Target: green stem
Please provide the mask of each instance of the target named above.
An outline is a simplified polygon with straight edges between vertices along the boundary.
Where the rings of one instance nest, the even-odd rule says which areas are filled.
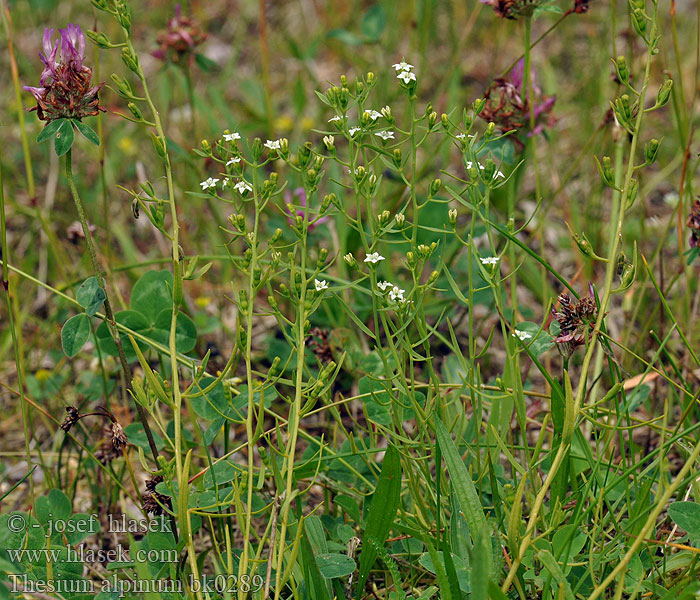
[[[84,208],[76,187],[72,171],[72,153],[69,149],[65,159],[66,176],[84,234],[94,272],[100,286],[105,294],[104,302],[106,322],[117,349],[123,375],[123,383],[125,391],[125,397],[131,384],[131,373],[117,328],[106,287],[100,266]],[[157,465],[158,459],[158,453],[145,411],[139,403],[134,402],[137,412],[146,434],[153,457]]]

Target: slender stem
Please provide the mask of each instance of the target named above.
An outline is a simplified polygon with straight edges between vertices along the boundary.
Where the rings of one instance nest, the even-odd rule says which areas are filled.
[[[76,187],[72,171],[72,153],[69,149],[65,159],[66,176],[83,231],[94,271],[99,284],[105,294],[104,302],[106,322],[117,349],[124,379],[123,384],[126,392],[131,385],[131,373],[117,328],[106,287],[100,266],[84,208]],[[145,411],[139,403],[135,402],[137,412],[146,434],[153,457],[157,465],[158,459],[158,453]]]

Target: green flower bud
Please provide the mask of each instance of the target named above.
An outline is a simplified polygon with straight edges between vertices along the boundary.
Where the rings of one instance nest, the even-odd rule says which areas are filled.
[[[325,248],[321,248],[320,252],[319,250],[319,255],[317,263],[317,268],[321,268],[325,263],[327,259],[328,255],[328,250]]]
[[[431,285],[437,280],[439,276],[439,272],[437,270],[433,270],[435,271],[432,271],[427,281],[427,285]]]
[[[625,57],[621,55],[622,56],[618,56],[617,61],[615,64],[618,78],[623,84],[629,84],[629,70],[626,61]]]
[[[253,141],[252,146],[252,150],[253,156],[255,161],[258,161],[263,154],[264,148],[262,141],[258,136]]]
[[[406,255],[407,261],[409,268],[414,269],[417,263],[416,257],[414,252],[410,251],[408,251]]]
[[[377,214],[377,219],[380,226],[382,226],[386,225],[389,221],[391,217],[391,214],[389,210],[383,210],[378,216]]]
[[[273,234],[270,241],[274,244],[275,243],[282,237],[283,232],[281,228],[276,228],[276,229]]]
[[[448,211],[448,216],[450,224],[454,226],[456,225],[457,218],[458,212],[457,214],[457,209],[453,208]]]
[[[344,255],[343,259],[348,266],[352,268],[356,268],[357,266],[357,262],[354,256],[350,253]]]
[[[644,148],[644,153],[647,164],[651,164],[655,162],[658,154],[660,144],[659,140],[654,138],[647,143]]]
[[[373,84],[375,81],[375,74],[372,72],[368,72],[366,76],[366,79],[369,84]]]
[[[405,221],[405,214],[403,213],[397,213],[395,216],[395,221],[397,225],[399,228],[403,228]]]
[[[472,105],[472,109],[475,115],[479,115],[485,106],[486,100],[483,98],[479,98],[474,101]]]
[[[167,151],[163,140],[152,131],[150,131],[152,143],[157,155],[161,158],[165,158]]]
[[[487,126],[485,134],[487,137],[491,137],[494,134],[495,130],[495,123],[491,122]]]
[[[211,146],[208,140],[204,139],[201,142],[201,146],[204,152],[209,153],[211,152]]]
[[[246,290],[243,289],[239,291],[239,305],[240,309],[244,312],[247,311],[249,304],[248,300],[248,296]]]
[[[100,48],[105,49],[112,48],[113,46],[106,35],[104,33],[95,31],[87,30],[85,35],[94,43]]]
[[[442,183],[440,179],[436,178],[431,182],[430,189],[430,195],[433,196],[440,190]]]
[[[398,169],[400,169],[402,165],[402,153],[400,149],[396,148],[393,152],[393,162],[394,166]]]
[[[630,208],[634,203],[636,199],[638,191],[638,181],[634,178],[630,180],[629,189],[627,193],[626,200],[626,210]]]
[[[278,304],[274,296],[271,295],[267,298],[269,306],[274,310],[278,310]]]
[[[131,87],[129,83],[116,74],[112,74],[110,77],[116,86],[116,90],[118,94],[124,98],[129,99],[135,99],[135,96]]]
[[[670,97],[671,91],[673,84],[673,79],[666,79],[660,88],[657,95],[656,106],[657,108],[665,105],[668,101]]]
[[[329,209],[330,205],[336,201],[336,195],[333,193],[324,196],[321,205],[321,212],[324,213]]]
[[[282,296],[287,297],[289,297],[289,289],[286,284],[282,283],[279,286],[279,290]]]
[[[127,107],[136,120],[141,121],[143,120],[143,115],[141,111],[137,105],[133,102],[128,102]]]
[[[446,113],[442,113],[440,119],[441,117],[441,122],[444,129],[447,130],[449,126],[449,121],[448,116]]]
[[[604,184],[609,187],[615,187],[615,183],[614,172],[612,167],[612,163],[610,157],[604,155],[602,165],[596,156],[595,159],[599,174]]]
[[[132,72],[137,73],[139,69],[138,60],[137,56],[128,49],[129,48],[123,47],[121,53],[123,62]]]
[[[428,119],[428,124],[431,129],[434,127],[437,121],[438,116],[436,112],[434,111],[429,114]]]

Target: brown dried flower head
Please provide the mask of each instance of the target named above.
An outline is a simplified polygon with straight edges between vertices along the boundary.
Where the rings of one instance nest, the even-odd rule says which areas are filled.
[[[78,409],[73,406],[67,406],[66,409],[66,416],[63,422],[60,427],[64,432],[68,433],[74,424],[80,420],[81,416],[79,413]]]
[[[691,234],[689,242],[691,248],[700,247],[700,200],[695,200],[687,219],[687,225],[691,231]]]
[[[591,288],[591,295],[573,301],[567,293],[560,294],[558,301],[560,306],[559,311],[552,307],[552,314],[560,326],[560,333],[555,339],[562,354],[569,357],[577,347],[585,344],[587,332],[593,329],[597,318],[597,307]]]

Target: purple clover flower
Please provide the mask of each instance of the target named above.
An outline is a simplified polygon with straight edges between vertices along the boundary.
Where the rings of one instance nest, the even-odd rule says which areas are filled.
[[[54,29],[46,27],[43,38],[43,52],[39,56],[44,66],[40,79],[40,87],[24,86],[36,99],[37,105],[29,110],[36,110],[40,120],[50,121],[62,118],[72,118],[80,120],[85,117],[95,115],[104,108],[99,106],[98,93],[103,84],[91,87],[90,82],[92,70],[84,64],[85,39],[79,25],[69,24],[65,29],[59,29],[59,38],[54,41]]]

